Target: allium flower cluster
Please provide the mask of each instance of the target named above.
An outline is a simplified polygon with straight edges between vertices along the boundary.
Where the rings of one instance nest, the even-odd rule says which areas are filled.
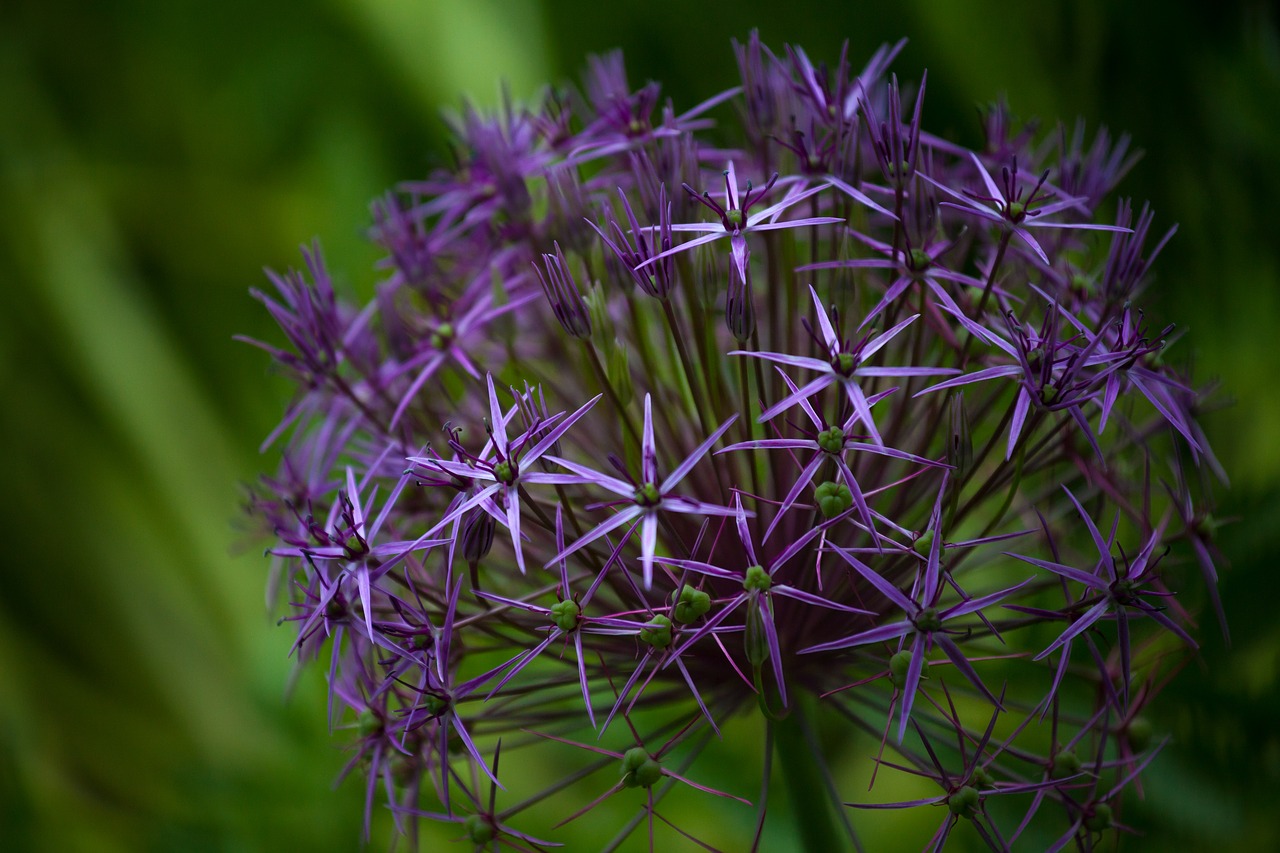
[[[864,809],[919,807],[938,826],[931,849],[960,829],[1004,850],[1028,830],[1085,849],[1117,831],[1158,743],[1142,711],[1197,646],[1193,601],[1218,606],[1211,488],[1225,477],[1196,422],[1207,397],[1167,352],[1175,333],[1147,321],[1140,306],[1151,263],[1170,236],[1148,240],[1153,215],[1109,195],[1134,162],[1125,137],[1020,133],[1002,105],[989,108],[983,148],[970,151],[923,130],[925,89],[887,75],[901,44],[880,49],[863,68],[815,65],[798,47],[774,54],[755,37],[734,46],[743,84],[679,113],[654,83],[633,90],[619,53],[590,61],[584,87],[490,114],[468,109],[453,122],[457,165],[403,185],[374,204],[370,237],[385,252],[373,299],[363,306],[335,289],[317,246],[305,251],[305,271],[270,276],[276,293],[258,293],[288,342],[263,346],[296,381],[297,392],[270,444],[284,447],[278,472],[254,490],[252,508],[272,531],[273,592],[286,601],[296,657],[327,674],[331,724],[344,732],[371,811],[383,802],[410,838],[422,819],[452,824],[476,850],[555,847],[557,827],[618,796],[636,808],[607,849],[658,838],[736,850],[759,842],[771,800],[771,762],[783,765],[800,836],[809,849],[877,848]],[[892,772],[917,777],[924,797],[903,803],[836,786],[833,758],[868,755],[870,782]],[[668,798],[718,798],[742,815],[721,837],[696,837],[663,814]],[[708,755],[763,730],[757,779],[717,777]]]

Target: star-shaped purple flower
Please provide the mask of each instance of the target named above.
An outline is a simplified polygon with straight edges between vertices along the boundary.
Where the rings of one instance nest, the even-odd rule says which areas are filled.
[[[574,481],[597,485],[624,498],[614,503],[625,507],[556,555],[547,565],[551,565],[590,544],[615,529],[636,519],[640,519],[643,580],[646,589],[651,587],[654,556],[656,545],[659,512],[665,511],[701,515],[733,516],[735,509],[705,503],[685,496],[670,494],[673,490],[738,418],[733,415],[663,480],[658,479],[656,444],[654,438],[651,397],[646,393],[641,458],[642,470],[640,483],[609,476],[574,462],[557,457],[548,458],[579,476]]]
[[[638,270],[670,256],[728,236],[730,240],[733,261],[741,281],[746,281],[749,252],[745,234],[749,232],[756,232],[845,222],[842,218],[825,216],[779,221],[778,217],[788,208],[826,188],[826,183],[803,190],[793,187],[782,200],[753,213],[751,209],[775,186],[779,176],[775,172],[763,188],[754,189],[749,181],[744,194],[739,191],[734,163],[730,160],[725,171],[725,202],[723,206],[713,200],[708,192],[699,193],[687,184],[683,184],[685,192],[717,214],[721,222],[679,223],[670,226],[672,231],[704,233],[700,236],[653,256],[638,266]]]
[[[839,384],[845,391],[855,412],[866,428],[875,444],[883,447],[884,442],[876,428],[868,400],[857,380],[861,377],[900,377],[950,375],[960,372],[952,368],[922,367],[865,367],[862,363],[876,353],[920,316],[915,313],[883,333],[865,336],[856,342],[847,341],[837,334],[831,319],[813,287],[809,286],[823,337],[818,341],[829,354],[827,360],[774,352],[732,351],[728,354],[761,358],[772,362],[809,369],[821,373],[818,377],[793,392],[765,410],[758,419],[762,423],[833,384]]]

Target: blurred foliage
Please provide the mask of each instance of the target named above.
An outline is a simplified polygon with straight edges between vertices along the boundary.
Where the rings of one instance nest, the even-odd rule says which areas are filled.
[[[1196,360],[1200,377],[1219,377],[1235,404],[1206,418],[1211,438],[1235,483],[1216,514],[1243,519],[1220,533],[1231,566],[1221,585],[1235,641],[1228,648],[1207,621],[1204,647],[1158,702],[1158,726],[1175,737],[1146,778],[1147,799],[1125,817],[1148,833],[1124,848],[1280,850],[1280,821],[1270,804],[1280,777],[1280,629],[1269,608],[1280,527],[1280,396],[1271,390],[1280,367],[1274,328],[1280,316],[1280,264],[1272,203],[1280,194],[1280,38],[1270,4],[1054,2],[1031,4],[937,0],[882,4],[791,3],[786,14],[759,0],[722,4],[363,0],[312,3],[6,0],[0,10],[0,364],[5,402],[0,427],[6,467],[0,509],[8,529],[0,604],[0,847],[6,850],[346,850],[359,845],[364,791],[354,779],[330,791],[346,757],[325,730],[322,675],[307,672],[287,700],[289,630],[273,628],[263,605],[265,563],[238,513],[238,486],[272,463],[254,453],[289,393],[258,352],[230,341],[236,331],[273,339],[267,316],[245,291],[261,282],[261,266],[289,267],[300,242],[320,234],[331,264],[355,289],[369,288],[372,251],[362,239],[368,199],[445,157],[438,111],[468,95],[495,104],[503,77],[518,98],[535,94],[540,80],[572,80],[588,51],[625,47],[634,85],[657,78],[677,104],[688,105],[735,81],[729,39],[758,26],[767,44],[801,43],[811,56],[833,59],[847,36],[855,66],[884,40],[912,38],[895,68],[907,80],[929,68],[929,127],[975,142],[974,104],[1005,93],[1017,114],[1087,119],[1130,134],[1147,155],[1121,188],[1182,228],[1158,264],[1154,312],[1191,330],[1173,352]],[[770,849],[787,849],[785,808],[771,822]],[[724,775],[756,772],[756,756],[722,761]],[[374,847],[386,847],[390,818],[376,814]],[[861,757],[846,770],[855,785],[868,769]]]

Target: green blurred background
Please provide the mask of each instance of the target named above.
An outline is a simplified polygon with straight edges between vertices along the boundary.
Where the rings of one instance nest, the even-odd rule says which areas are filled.
[[[737,3],[444,0],[220,0],[5,0],[0,9],[0,440],[4,460],[0,512],[7,533],[0,590],[0,850],[347,850],[359,847],[362,789],[353,780],[331,790],[346,755],[324,730],[322,674],[305,672],[287,701],[289,632],[265,612],[262,547],[239,520],[240,485],[275,463],[255,452],[289,394],[258,351],[231,341],[234,332],[277,339],[248,288],[262,284],[261,267],[296,264],[298,244],[320,235],[332,268],[357,292],[369,293],[373,252],[363,241],[368,201],[398,180],[421,175],[443,155],[439,110],[468,97],[492,105],[504,78],[517,96],[533,96],[542,82],[575,79],[587,52],[624,47],[634,86],[654,78],[683,107],[735,82],[730,40],[758,26],[767,45],[801,44],[814,59],[833,60],[846,36],[855,67],[883,40],[912,39],[894,69],[909,80],[929,68],[928,129],[976,144],[975,104],[1005,93],[1019,116],[1087,120],[1129,133],[1147,153],[1120,192],[1153,202],[1159,230],[1178,221],[1181,231],[1159,262],[1148,312],[1191,331],[1177,348],[1194,353],[1199,378],[1221,377],[1233,405],[1206,418],[1211,439],[1234,481],[1217,514],[1243,518],[1220,533],[1231,566],[1221,585],[1235,640],[1227,649],[1209,621],[1203,651],[1157,704],[1157,727],[1175,738],[1148,775],[1147,800],[1128,815],[1148,833],[1125,849],[1280,850],[1279,627],[1275,568],[1280,532],[1279,372],[1280,268],[1280,39],[1271,5],[1088,1],[1015,4],[945,0],[891,3]],[[921,831],[871,843],[872,850],[917,849],[937,823],[930,814]],[[389,820],[380,814],[373,846],[386,848]],[[578,849],[595,847],[588,825],[576,835]],[[453,832],[424,840],[427,851]]]

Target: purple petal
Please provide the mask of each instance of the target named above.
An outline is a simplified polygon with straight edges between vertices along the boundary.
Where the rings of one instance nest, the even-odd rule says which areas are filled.
[[[832,384],[837,380],[837,376],[831,369],[829,365],[824,362],[822,366],[827,372],[798,389],[765,410],[758,418],[758,423],[765,423],[800,400],[806,399]]]
[[[702,458],[719,439],[736,421],[738,416],[735,414],[730,417],[669,475],[660,487],[660,492],[665,493],[676,486]],[[647,416],[647,422],[651,430],[651,422]]]
[[[896,606],[909,615],[913,615],[921,609],[915,602],[908,598],[891,583],[855,557],[849,552],[837,545],[831,544],[829,548],[842,558],[863,577],[887,598],[891,600]]]
[[[862,360],[866,360],[886,345],[895,337],[915,321],[921,315],[917,313],[909,316],[888,330],[878,335],[874,340],[870,341],[862,351]]]
[[[843,638],[805,648],[799,650],[798,654],[805,654],[817,652],[837,650],[862,645],[879,642],[904,636],[914,630],[914,625],[909,621],[900,621],[881,626]]]
[[[656,512],[650,511],[645,514],[641,524],[641,540],[643,583],[645,590],[652,588],[652,569],[656,545],[658,521]]]

